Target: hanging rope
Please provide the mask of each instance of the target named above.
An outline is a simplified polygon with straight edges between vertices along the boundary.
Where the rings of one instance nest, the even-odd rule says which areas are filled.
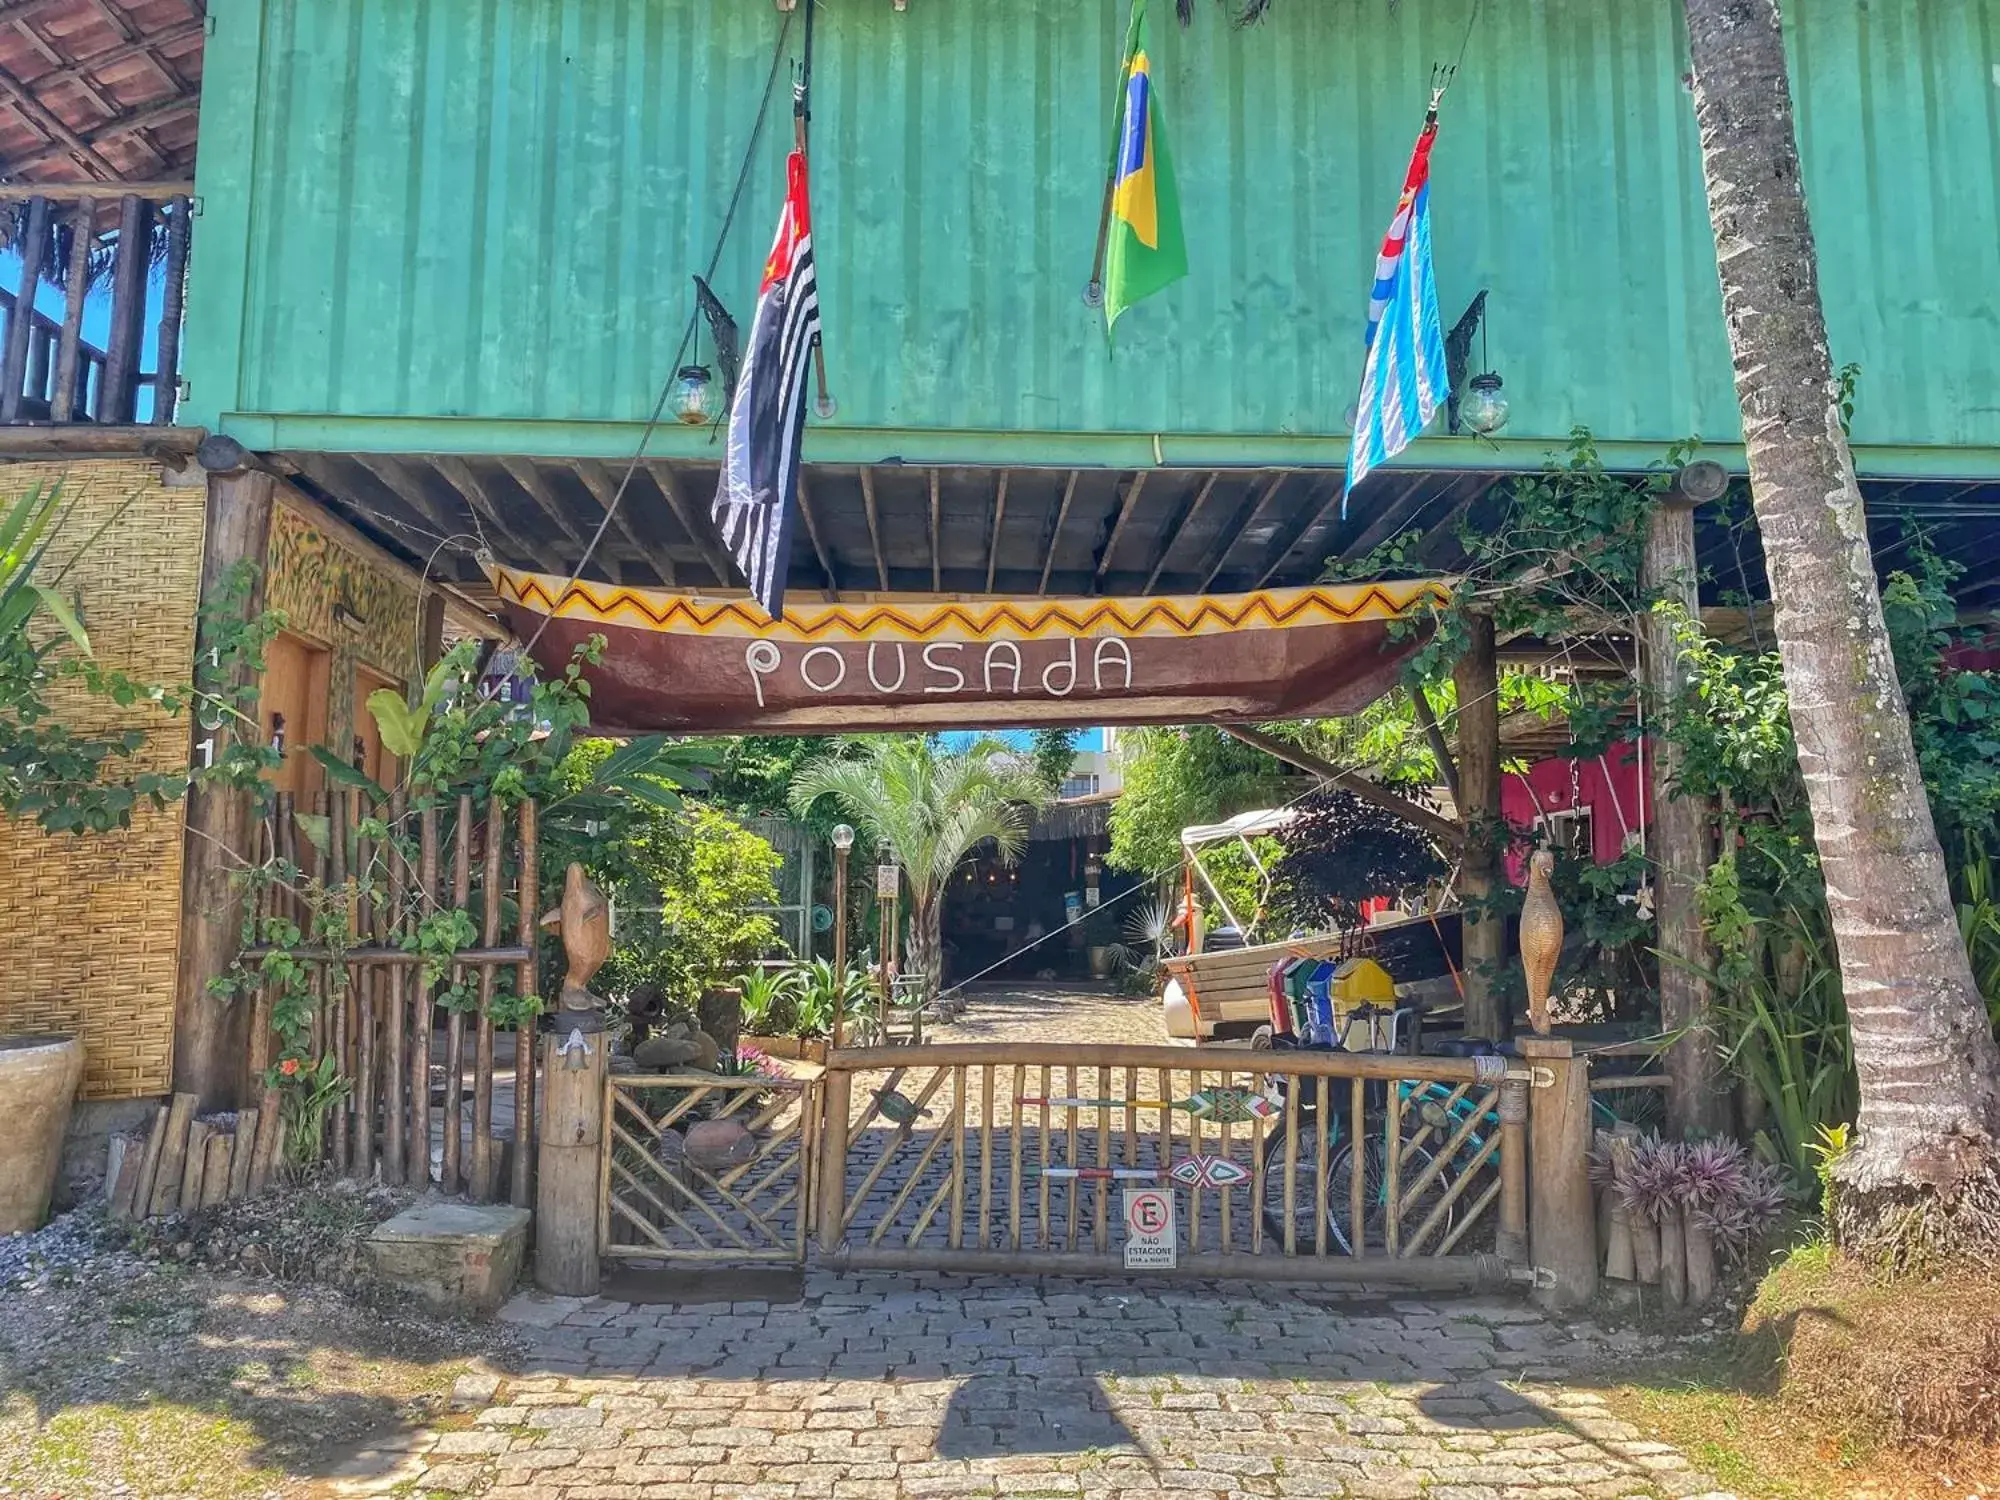
[[[695,334],[701,313],[699,305],[693,310],[634,453],[596,529],[562,591],[564,596],[576,585],[608,529],[659,426],[680,369]],[[757,113],[723,220],[706,267],[704,280],[713,280],[744,193],[759,141],[762,137],[794,13],[787,10],[775,45]],[[524,656],[532,656],[533,649],[556,613],[546,614],[524,648]],[[810,37],[812,0],[808,0],[807,30]]]

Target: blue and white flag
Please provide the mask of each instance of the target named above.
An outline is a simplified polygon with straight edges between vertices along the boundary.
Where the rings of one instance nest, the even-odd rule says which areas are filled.
[[[1372,471],[1406,448],[1433,419],[1448,397],[1446,358],[1432,265],[1429,206],[1430,155],[1437,129],[1434,109],[1417,140],[1399,202],[1380,254],[1365,337],[1367,351],[1342,499],[1343,518],[1348,494]]]

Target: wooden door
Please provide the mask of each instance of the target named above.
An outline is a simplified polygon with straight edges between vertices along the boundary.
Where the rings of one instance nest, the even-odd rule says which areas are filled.
[[[283,631],[265,647],[265,671],[261,682],[258,714],[259,731],[264,743],[283,750],[283,763],[269,775],[276,791],[294,793],[303,799],[323,786],[323,773],[307,747],[325,741],[329,700],[330,652],[305,638]]]
[[[367,700],[372,693],[385,688],[400,693],[404,690],[389,677],[358,665],[355,674],[353,717],[353,741],[349,749],[349,760],[385,790],[392,790],[400,777],[400,760],[383,746],[377,724],[367,705]]]

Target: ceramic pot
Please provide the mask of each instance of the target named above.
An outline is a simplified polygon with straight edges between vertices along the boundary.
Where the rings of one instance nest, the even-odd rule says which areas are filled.
[[[84,1050],[79,1039],[55,1034],[0,1035],[0,1119],[7,1121],[7,1148],[0,1151],[0,1236],[39,1228],[46,1215],[60,1161],[62,1145],[83,1068]]]

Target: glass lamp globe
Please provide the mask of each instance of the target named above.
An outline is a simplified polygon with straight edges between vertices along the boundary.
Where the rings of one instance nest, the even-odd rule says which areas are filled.
[[[845,851],[851,848],[855,840],[855,832],[852,827],[843,823],[836,826],[831,832],[831,839],[833,846],[837,849]]]
[[[674,409],[680,422],[692,426],[707,425],[713,418],[711,373],[708,368],[700,365],[690,365],[681,368],[677,375],[673,398]]]
[[[1477,434],[1489,437],[1505,428],[1509,417],[1509,403],[1502,391],[1503,382],[1497,374],[1488,372],[1472,376],[1467,393],[1460,403],[1460,417],[1463,424]]]

